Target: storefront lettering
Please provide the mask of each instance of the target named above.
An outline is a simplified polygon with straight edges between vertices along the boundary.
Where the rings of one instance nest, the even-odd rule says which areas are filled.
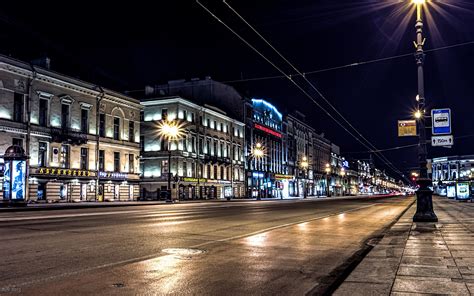
[[[93,173],[90,171],[81,170],[67,169],[45,168],[39,168],[37,172],[38,174],[42,175],[59,176],[80,177],[90,177]]]

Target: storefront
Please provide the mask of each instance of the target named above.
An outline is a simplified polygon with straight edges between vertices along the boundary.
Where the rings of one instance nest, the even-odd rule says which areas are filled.
[[[140,192],[139,185],[139,174],[133,174],[114,172],[105,172],[99,171],[99,180],[98,201],[125,201],[138,200]]]
[[[184,177],[179,180],[178,185],[178,197],[180,200],[195,199],[221,199],[230,197],[239,198],[243,196],[244,189],[243,186],[243,182],[233,182],[225,180],[217,180],[201,178],[192,178]]]

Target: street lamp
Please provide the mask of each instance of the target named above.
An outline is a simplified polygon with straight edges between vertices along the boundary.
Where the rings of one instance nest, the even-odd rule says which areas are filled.
[[[330,197],[329,182],[329,175],[331,171],[330,164],[326,164],[325,173],[326,171],[326,185],[327,193],[327,197]]]
[[[265,149],[261,143],[259,142],[257,142],[253,148],[251,150],[251,157],[257,160],[257,161],[263,159],[265,155]],[[261,192],[258,192],[257,195],[257,200],[261,200],[260,193]],[[257,179],[257,186],[260,186],[260,185]],[[258,187],[259,190],[261,189]]]
[[[300,166],[302,169],[304,174],[303,179],[304,177],[303,184],[303,188],[304,198],[307,198],[307,189],[306,182],[307,182],[306,178],[307,172],[309,165],[308,160],[306,156],[304,156],[300,164]]]
[[[346,189],[345,186],[344,177],[346,174],[345,169],[343,168],[341,168],[340,174],[342,178],[341,181],[342,181],[343,197],[345,194]]]
[[[427,165],[427,150],[425,116],[423,110],[425,110],[424,72],[423,68],[425,56],[423,48],[425,41],[423,34],[423,29],[422,8],[426,1],[424,0],[412,0],[412,2],[416,7],[417,12],[415,29],[416,27],[416,42],[415,40],[416,51],[415,55],[417,67],[418,79],[418,89],[417,104],[418,116],[414,115],[417,118],[419,134],[419,148],[418,155],[420,171],[420,178],[416,179],[419,186],[417,193],[417,210],[413,218],[413,222],[436,222],[439,220],[433,210],[432,197],[432,191],[428,188],[431,184],[431,179],[428,178]]]
[[[180,139],[184,134],[182,127],[179,123],[171,120],[163,120],[158,127],[158,134],[163,138],[167,139],[168,151],[168,184],[167,188],[169,196],[169,200],[172,201],[171,190],[171,147],[170,145],[171,141],[176,141]]]

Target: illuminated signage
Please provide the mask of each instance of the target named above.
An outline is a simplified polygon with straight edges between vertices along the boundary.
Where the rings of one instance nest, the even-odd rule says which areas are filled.
[[[401,137],[413,136],[417,136],[417,125],[416,120],[399,120],[398,123],[398,136]]]
[[[292,180],[293,178],[293,176],[289,175],[275,174],[275,179],[278,180]]]
[[[279,138],[283,138],[282,137],[281,133],[279,133],[273,130],[258,124],[255,124],[254,126],[255,128],[260,130],[277,137]]]
[[[116,179],[127,179],[127,174],[116,172],[106,172],[100,171],[99,173],[99,177],[103,178]]]
[[[72,169],[52,168],[38,168],[37,173],[41,175],[55,176],[59,176],[80,177],[88,177],[92,176],[92,172],[91,171],[79,170]]]
[[[469,183],[457,183],[456,190],[457,188],[457,199],[469,199],[470,197],[470,190]]]
[[[186,177],[181,179],[183,180],[181,181],[188,182],[193,182],[198,183],[196,182],[204,183],[208,180],[207,179],[203,179],[203,178],[200,179],[196,178],[192,178]]]

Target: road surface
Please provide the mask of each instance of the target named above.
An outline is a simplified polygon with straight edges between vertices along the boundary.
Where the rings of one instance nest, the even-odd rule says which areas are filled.
[[[364,246],[364,242],[392,223],[413,201],[413,197],[392,197],[383,199],[369,198],[353,198],[286,201],[257,201],[172,204],[126,207],[0,213],[0,230],[2,259],[0,263],[0,294],[64,295],[192,295],[299,295],[319,293],[334,281],[351,256]]]

